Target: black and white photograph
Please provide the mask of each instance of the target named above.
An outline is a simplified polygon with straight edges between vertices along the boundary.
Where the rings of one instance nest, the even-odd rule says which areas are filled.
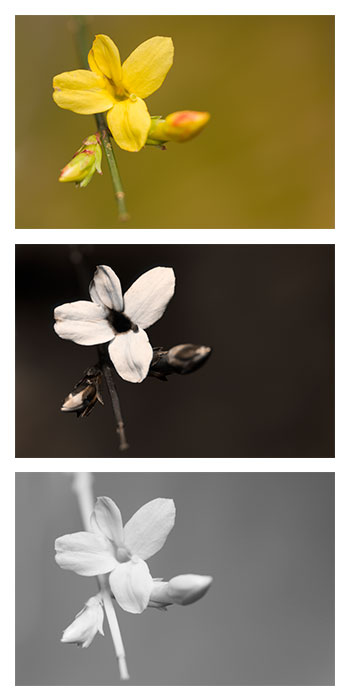
[[[23,686],[113,686],[124,684],[147,686],[311,686],[333,685],[334,679],[334,473],[299,473],[170,473],[151,473],[16,473],[17,512],[16,595],[17,644],[16,683]]]

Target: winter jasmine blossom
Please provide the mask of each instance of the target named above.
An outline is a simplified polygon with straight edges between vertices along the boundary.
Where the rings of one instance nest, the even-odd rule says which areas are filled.
[[[90,285],[89,292],[92,301],[80,301],[64,304],[56,308],[54,313],[55,321],[54,329],[61,338],[68,339],[82,345],[91,345],[109,343],[108,350],[110,358],[117,372],[123,379],[134,383],[143,381],[147,375],[153,354],[145,329],[160,319],[174,293],[175,285],[175,276],[172,268],[156,267],[141,275],[123,296],[119,279],[110,267],[102,265],[97,267],[93,280]]]
[[[96,36],[88,56],[90,70],[78,70],[62,73],[54,77],[53,82],[54,91],[53,98],[58,106],[81,114],[93,114],[107,111],[108,126],[117,144],[123,149],[129,151],[139,151],[145,144],[151,124],[151,118],[144,100],[161,86],[173,62],[174,49],[172,39],[168,37],[152,37],[138,46],[122,65],[118,48],[108,36],[100,34]]]
[[[104,636],[103,627],[103,622],[104,614],[102,605],[101,596],[98,594],[87,601],[83,609],[76,615],[75,619],[68,628],[64,630],[61,640],[64,643],[75,643],[83,648],[88,648],[92,642],[97,632]]]
[[[142,506],[123,527],[120,510],[110,498],[104,497],[97,499],[91,518],[91,532],[79,532],[59,537],[55,543],[56,561],[61,568],[71,570],[83,576],[94,576],[108,573],[110,588],[118,604],[126,611],[134,614],[143,612],[149,603],[154,584],[146,561],[161,549],[174,525],[175,517],[175,505],[171,499],[156,499]]]

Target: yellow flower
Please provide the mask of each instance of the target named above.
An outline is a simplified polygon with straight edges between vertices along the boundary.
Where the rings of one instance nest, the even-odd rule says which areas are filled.
[[[144,146],[151,124],[151,119],[146,105],[143,99],[157,90],[163,82],[173,62],[174,49],[172,39],[168,37],[153,37],[139,45],[121,66],[118,48],[108,36],[100,34],[96,36],[88,56],[90,70],[78,70],[62,73],[54,77],[53,82],[54,92],[52,97],[59,107],[81,114],[92,114],[107,111],[107,122],[114,139],[121,148],[128,151],[138,151]]]

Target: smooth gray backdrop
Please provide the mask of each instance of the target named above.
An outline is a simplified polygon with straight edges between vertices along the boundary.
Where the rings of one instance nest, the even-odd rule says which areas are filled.
[[[214,575],[214,582],[206,597],[189,607],[173,607],[165,614],[149,609],[139,616],[117,610],[126,649],[132,685],[326,685],[334,683],[334,475],[330,473],[107,473],[95,475],[95,494],[113,497],[121,508],[125,522],[143,503],[157,497],[173,497],[178,508],[175,527],[162,550],[149,561],[152,575],[166,578],[189,572]],[[53,548],[55,537],[82,529],[76,503],[71,488],[71,475],[59,473],[16,473],[17,497],[16,601],[17,685],[115,685],[120,683],[107,624],[104,637],[98,636],[87,651],[60,643],[60,634],[96,589],[95,580],[61,570],[54,562]]]

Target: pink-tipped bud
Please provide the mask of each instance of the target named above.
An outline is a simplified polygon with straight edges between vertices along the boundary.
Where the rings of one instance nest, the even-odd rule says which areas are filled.
[[[101,600],[99,596],[93,596],[85,604],[84,608],[77,614],[70,626],[65,629],[62,635],[61,642],[66,643],[73,643],[84,648],[88,648],[92,642],[97,632],[104,636],[103,627],[103,622],[104,614]]]
[[[102,153],[98,134],[94,134],[84,139],[83,144],[79,150],[75,154],[72,159],[61,171],[59,179],[60,182],[75,182],[78,187],[86,187],[95,172],[102,173],[101,167]]]
[[[200,112],[189,110],[175,112],[170,114],[164,119],[156,117],[152,119],[147,141],[147,145],[159,145],[168,141],[183,142],[189,140],[199,134],[210,119],[210,114],[207,112]]]

